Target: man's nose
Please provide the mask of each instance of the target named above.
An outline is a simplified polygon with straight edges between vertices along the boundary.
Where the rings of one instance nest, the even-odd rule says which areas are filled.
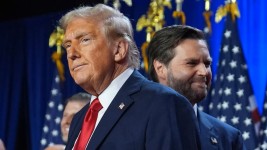
[[[202,63],[203,64],[199,64],[197,69],[197,73],[202,76],[206,76],[208,74],[210,67],[208,67],[204,64]]]
[[[67,58],[73,60],[79,57],[80,57],[80,52],[78,46],[73,45],[70,47],[69,48],[67,51]]]

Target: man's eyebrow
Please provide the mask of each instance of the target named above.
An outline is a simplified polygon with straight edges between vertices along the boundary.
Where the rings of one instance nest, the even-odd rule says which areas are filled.
[[[184,59],[184,61],[197,61],[199,59],[192,57]]]
[[[66,43],[70,42],[70,40],[66,39],[68,40],[64,39],[63,40],[61,46],[65,48]]]
[[[82,33],[77,33],[73,35],[74,39],[78,39],[84,36],[89,35],[94,35],[92,33],[88,32],[80,32]],[[64,44],[65,44],[71,41],[70,39],[63,39],[62,45],[64,48]]]

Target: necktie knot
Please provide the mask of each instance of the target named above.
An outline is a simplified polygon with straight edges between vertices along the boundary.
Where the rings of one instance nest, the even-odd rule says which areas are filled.
[[[101,104],[102,103],[100,103],[98,98],[97,98],[95,99],[94,99],[90,107],[90,110],[91,108],[93,112],[94,111],[98,112],[103,108]]]

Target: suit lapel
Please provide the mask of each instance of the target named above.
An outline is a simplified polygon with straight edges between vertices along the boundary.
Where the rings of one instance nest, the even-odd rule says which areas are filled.
[[[198,113],[198,118],[197,116],[199,123],[200,129],[200,133],[202,149],[207,149],[211,150],[213,149],[217,149],[219,148],[219,144],[220,140],[216,131],[213,126],[207,118],[205,113],[202,112],[198,110],[197,109]]]
[[[110,105],[103,116],[94,132],[93,136],[91,138],[89,143],[87,147],[87,149],[97,149],[97,148],[119,120],[126,110],[130,107],[133,102],[133,101],[130,97],[131,94],[136,92],[140,90],[140,82],[143,80],[140,76],[139,78],[140,74],[135,71],[133,73],[125,83],[112,101]]]
[[[87,111],[89,107],[90,103],[89,102],[86,106],[81,109],[81,111],[80,111],[76,114],[77,116],[76,118],[75,116],[72,122],[73,124],[74,122],[73,126],[73,130],[71,130],[73,134],[69,133],[70,135],[68,142],[68,145],[71,145],[71,149],[74,146],[76,139],[78,136],[80,132],[84,118]]]

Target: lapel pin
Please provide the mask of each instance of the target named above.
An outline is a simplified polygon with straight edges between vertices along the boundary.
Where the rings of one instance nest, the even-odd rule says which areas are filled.
[[[122,110],[125,106],[126,105],[122,102],[119,106],[119,110],[120,108]]]
[[[217,144],[218,143],[216,138],[212,137],[210,139],[212,143],[213,144]]]

